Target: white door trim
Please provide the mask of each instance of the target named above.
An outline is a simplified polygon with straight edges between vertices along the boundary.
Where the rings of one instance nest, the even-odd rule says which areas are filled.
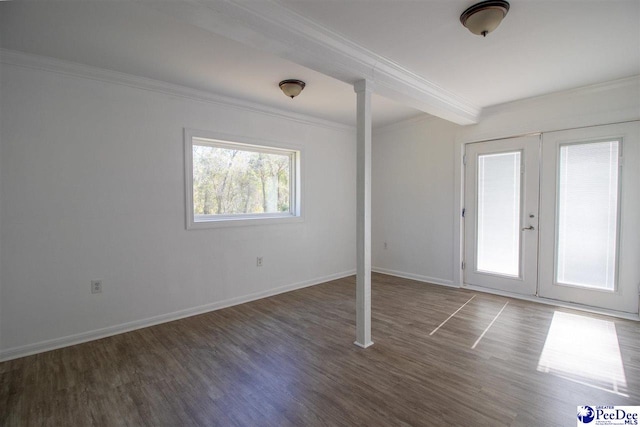
[[[483,136],[483,139],[456,139],[454,147],[454,201],[452,213],[457,220],[454,230],[454,246],[452,263],[453,275],[452,284],[458,287],[509,296],[520,299],[565,307],[622,318],[634,320],[640,320],[640,313],[628,313],[611,310],[604,310],[577,303],[567,303],[557,300],[549,300],[544,298],[520,295],[474,287],[465,285],[462,264],[464,248],[464,221],[461,215],[464,204],[464,184],[465,178],[463,161],[466,144],[527,135],[540,135],[544,133],[622,124],[629,123],[640,123],[640,119],[613,121],[606,123],[598,123],[568,128],[560,128],[521,134],[507,133],[491,138],[492,135]],[[640,300],[640,295],[635,296]]]
[[[546,133],[543,138],[543,151],[546,162],[542,163],[542,185],[550,190],[541,193],[541,203],[540,207],[541,219],[540,251],[550,255],[539,260],[539,296],[551,299],[575,303],[623,312],[638,314],[638,282],[640,282],[640,267],[637,261],[640,257],[640,221],[638,217],[640,210],[640,194],[638,184],[640,180],[640,172],[636,166],[640,161],[640,123],[629,123]],[[620,140],[620,160],[618,192],[618,208],[616,276],[616,288],[611,291],[555,283],[556,243],[556,235],[557,221],[556,217],[558,158],[559,146],[606,141]]]
[[[511,292],[535,296],[537,289],[538,259],[538,221],[540,136],[536,135],[468,144],[465,148],[466,157],[465,174],[465,212],[464,283],[476,285]],[[519,153],[520,162],[517,166],[520,171],[518,178],[520,184],[518,192],[519,196],[519,211],[514,230],[518,239],[517,249],[514,249],[518,255],[516,275],[485,271],[476,263],[480,260],[477,246],[481,241],[479,225],[479,206],[478,196],[479,188],[480,158],[497,159],[508,153]],[[488,264],[486,268],[498,268],[498,264],[492,267]],[[504,221],[510,221],[514,218],[508,219]]]

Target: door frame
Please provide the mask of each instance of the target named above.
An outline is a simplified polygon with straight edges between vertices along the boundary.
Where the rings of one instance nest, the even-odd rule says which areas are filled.
[[[542,163],[541,176],[541,185],[545,184],[549,188],[553,186],[553,191],[548,191],[541,195],[540,213],[545,217],[541,225],[549,231],[540,235],[540,251],[552,252],[552,259],[546,258],[540,260],[538,294],[543,298],[593,306],[596,300],[599,308],[638,314],[639,303],[638,286],[635,282],[638,268],[631,266],[637,263],[636,256],[640,254],[640,244],[628,236],[640,235],[640,225],[637,216],[637,210],[640,205],[637,186],[629,188],[633,182],[640,182],[640,175],[633,166],[640,157],[640,123],[630,123],[546,133],[543,143],[543,150],[552,162]],[[560,146],[606,141],[619,140],[618,198],[616,256],[615,270],[616,282],[613,291],[568,284],[556,283],[557,226],[558,228],[557,207],[558,177],[559,169],[557,158]]]
[[[452,284],[457,287],[497,294],[540,303],[569,308],[633,320],[640,320],[640,313],[630,313],[597,308],[580,304],[548,299],[535,296],[516,294],[467,285],[464,284],[464,273],[461,262],[464,258],[464,220],[461,215],[464,204],[465,179],[464,156],[466,144],[527,136],[541,135],[547,133],[568,130],[580,129],[629,123],[640,123],[640,118],[620,121],[604,123],[579,125],[571,128],[553,128],[543,131],[536,131],[523,133],[512,132],[506,132],[501,134],[489,133],[476,133],[479,137],[464,137],[457,138],[454,147],[454,199],[452,215],[458,221],[454,223],[454,247],[452,263],[453,277]]]
[[[536,295],[538,283],[538,231],[540,151],[541,137],[537,135],[466,144],[465,149],[465,208],[464,222],[465,226],[464,267],[463,280],[465,284],[484,287],[501,291],[526,295]],[[518,220],[519,248],[518,260],[519,270],[518,276],[512,277],[495,273],[478,271],[476,267],[477,258],[478,224],[477,200],[478,186],[478,158],[484,154],[512,153],[510,152],[521,152],[520,173],[520,211]],[[531,230],[525,229],[527,225],[532,226]]]

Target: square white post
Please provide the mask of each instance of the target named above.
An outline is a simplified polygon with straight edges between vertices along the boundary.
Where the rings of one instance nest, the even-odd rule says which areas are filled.
[[[371,155],[372,149],[371,136],[372,132],[371,111],[371,95],[373,91],[373,83],[367,80],[362,80],[354,83],[354,89],[357,95],[357,233],[357,262],[356,295],[356,345],[365,348],[373,344],[371,340]]]

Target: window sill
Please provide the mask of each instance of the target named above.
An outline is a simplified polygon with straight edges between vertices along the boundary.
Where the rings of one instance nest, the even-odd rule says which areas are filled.
[[[258,216],[228,217],[195,221],[189,221],[187,224],[187,230],[221,228],[232,227],[255,226],[275,225],[293,223],[303,222],[304,220],[302,216],[285,215],[287,216],[266,216],[262,217]]]

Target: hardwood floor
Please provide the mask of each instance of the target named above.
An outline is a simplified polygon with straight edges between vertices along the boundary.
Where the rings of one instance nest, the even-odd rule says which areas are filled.
[[[576,405],[640,405],[640,323],[610,318],[486,294],[442,287],[377,274],[373,275],[373,346],[365,350],[355,346],[355,277],[348,278],[206,314],[0,364],[0,426],[184,426],[193,425],[247,426],[384,425],[563,426],[576,425]]]

